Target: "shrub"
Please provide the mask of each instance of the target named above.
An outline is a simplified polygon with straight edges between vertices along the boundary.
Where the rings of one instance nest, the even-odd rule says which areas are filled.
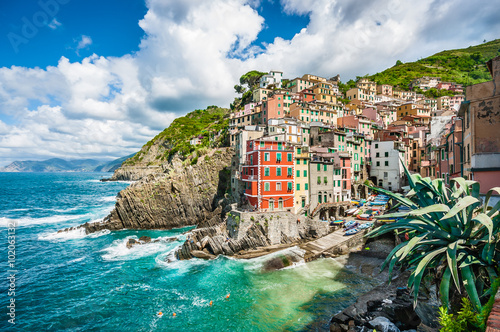
[[[452,188],[447,188],[442,179],[423,178],[418,174],[411,175],[404,166],[412,190],[405,196],[374,187],[370,189],[389,195],[397,204],[410,207],[410,212],[396,213],[375,217],[380,218],[395,217],[400,219],[391,224],[385,224],[366,235],[372,237],[397,230],[414,234],[412,238],[400,244],[393,249],[382,265],[382,270],[388,265],[390,277],[395,265],[405,265],[412,271],[407,285],[413,290],[414,302],[416,303],[422,278],[432,271],[442,268],[444,271],[440,281],[440,293],[443,306],[448,307],[450,290],[452,283],[458,292],[465,290],[476,312],[480,312],[483,303],[487,301],[490,294],[487,290],[493,283],[499,273],[498,261],[500,260],[500,202],[493,207],[489,206],[490,197],[495,192],[500,193],[500,186],[488,191],[483,204],[479,198],[479,183],[461,178],[451,179]]]

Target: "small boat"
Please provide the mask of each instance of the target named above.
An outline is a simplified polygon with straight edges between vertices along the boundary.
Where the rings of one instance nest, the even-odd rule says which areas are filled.
[[[346,213],[348,216],[351,215],[355,214],[359,209],[357,208],[354,208],[347,210]]]
[[[353,235],[359,232],[359,229],[355,228],[351,229],[347,231],[346,231],[344,235],[347,236]]]
[[[346,221],[341,219],[339,220],[335,220],[330,222],[330,225],[341,225]]]
[[[349,227],[356,223],[356,222],[355,220],[351,220],[346,222],[345,221],[344,227]]]
[[[378,221],[386,223],[392,223],[396,221],[396,219],[378,219]]]
[[[370,221],[372,220],[372,216],[368,214],[361,214],[357,216],[357,219],[361,220],[365,220]]]
[[[365,229],[369,228],[373,226],[373,223],[369,222],[367,223],[361,224],[359,227],[358,225],[358,229]]]
[[[360,222],[355,222],[351,225],[346,227],[346,231],[357,228],[360,224],[358,223]]]

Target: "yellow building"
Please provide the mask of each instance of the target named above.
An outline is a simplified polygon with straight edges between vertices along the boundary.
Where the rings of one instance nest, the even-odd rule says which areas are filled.
[[[430,109],[425,107],[425,106],[415,103],[405,103],[398,107],[397,115],[397,119],[399,120],[406,116],[428,117],[430,117]]]
[[[323,82],[315,85],[310,89],[312,89],[314,94],[317,101],[332,104],[336,104],[337,102],[337,98],[333,91],[333,85],[330,83]]]
[[[376,99],[375,98],[376,92],[370,90],[359,88],[353,88],[349,90],[348,90],[346,94],[347,99],[351,100],[356,100],[372,102]]]
[[[295,147],[295,175],[294,173],[295,181],[295,198],[295,209],[294,213],[299,214],[306,211],[308,207],[309,203],[309,146],[299,146],[299,145]]]
[[[357,88],[367,90],[376,94],[377,90],[377,84],[374,82],[370,81],[366,78],[361,78],[356,84]]]

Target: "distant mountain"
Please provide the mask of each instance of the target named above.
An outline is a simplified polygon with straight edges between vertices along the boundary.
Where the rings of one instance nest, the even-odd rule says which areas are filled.
[[[134,156],[135,154],[134,152],[133,154],[114,160],[99,166],[94,169],[94,171],[99,172],[113,172],[121,166],[124,161]]]
[[[123,161],[131,156],[121,158],[108,162],[104,162],[101,160],[88,159],[74,160],[69,160],[69,161],[58,158],[54,158],[43,161],[15,161],[5,167],[0,167],[0,172],[91,172],[95,171],[112,172],[121,165]]]
[[[441,77],[442,81],[452,81],[466,86],[491,80],[491,76],[485,64],[489,60],[496,56],[500,55],[500,38],[492,41],[462,49],[446,50],[414,62],[403,63],[399,61],[394,66],[374,75],[367,76],[378,84],[389,84],[407,90],[410,82],[414,79],[425,76]]]

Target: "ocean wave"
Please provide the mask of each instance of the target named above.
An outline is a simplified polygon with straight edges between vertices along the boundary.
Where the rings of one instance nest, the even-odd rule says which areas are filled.
[[[108,261],[125,260],[133,260],[172,250],[172,247],[178,245],[176,241],[171,242],[166,239],[171,239],[174,237],[161,237],[153,239],[150,243],[137,244],[132,246],[131,248],[127,248],[127,244],[130,238],[138,241],[138,236],[134,235],[125,238],[113,241],[109,247],[100,251],[104,253],[102,256],[103,259]]]
[[[67,263],[72,263],[81,261],[85,259],[86,258],[84,255],[83,257],[77,258],[70,261]]]
[[[112,196],[103,197],[102,196],[101,201],[106,202],[115,202],[116,200],[116,195]]]
[[[14,218],[0,217],[0,227],[12,227],[13,224],[16,227],[23,227],[44,224],[60,223],[75,220],[81,219],[88,216],[84,214],[82,215],[55,215],[46,217],[36,218],[28,217]]]
[[[55,232],[42,234],[38,236],[38,240],[49,241],[64,241],[76,239],[81,239],[86,237],[91,238],[97,238],[111,233],[108,229],[89,234],[86,234],[85,228],[76,228],[68,231]]]

